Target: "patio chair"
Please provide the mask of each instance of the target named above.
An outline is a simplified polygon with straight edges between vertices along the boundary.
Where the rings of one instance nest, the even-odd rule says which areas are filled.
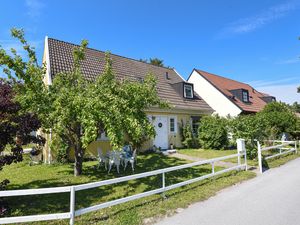
[[[104,163],[106,171],[107,169],[107,165],[108,159],[103,153],[101,148],[100,147],[98,148],[97,149],[98,154],[99,166],[103,163]]]
[[[130,157],[125,158],[124,161],[125,163],[124,170],[125,172],[128,162],[130,162],[132,169],[133,173],[134,171],[134,163],[138,161],[137,160],[136,148],[133,152],[132,156]]]
[[[109,173],[113,165],[115,165],[117,169],[118,174],[119,173],[119,169],[121,161],[121,155],[120,155],[121,153],[117,151],[113,151],[113,153],[112,151],[109,157],[108,164],[109,164],[109,168],[108,173]]]

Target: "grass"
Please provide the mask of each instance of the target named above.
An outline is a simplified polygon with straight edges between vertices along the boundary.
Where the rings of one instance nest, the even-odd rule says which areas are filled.
[[[186,207],[193,202],[206,199],[216,194],[219,190],[255,176],[253,172],[238,172],[234,171],[219,176],[212,179],[207,179],[184,187],[166,192],[167,199],[165,200],[159,195],[155,195],[94,212],[76,218],[76,224],[139,224],[146,223],[145,218],[156,218],[174,213],[177,208]],[[8,185],[8,189],[19,189],[49,187],[72,185],[108,179],[132,174],[129,168],[126,172],[122,171],[119,176],[114,170],[110,175],[102,168],[98,169],[96,161],[84,162],[83,175],[79,177],[73,177],[73,167],[71,164],[63,165],[46,165],[42,164],[33,166],[29,166],[28,159],[20,163],[7,166],[0,172],[0,180],[7,178],[12,182]],[[131,181],[113,185],[76,192],[76,209],[93,205],[119,198],[151,190],[162,186],[161,175]],[[11,209],[9,216],[14,216],[65,212],[69,210],[69,193],[58,194],[14,197],[10,197],[7,201]],[[139,155],[135,173],[140,173],[157,169],[179,165],[187,162],[187,161],[155,154],[149,155]],[[166,185],[168,185],[203,175],[211,172],[210,166],[199,166],[178,171],[174,171],[166,174]],[[61,221],[49,221],[44,224],[68,224],[67,220]],[[223,169],[217,166],[216,170]]]
[[[195,157],[199,158],[208,159],[219,157],[228,156],[228,155],[237,154],[237,150],[220,150],[202,149],[181,149],[183,150],[179,150],[179,153]],[[256,166],[257,165],[257,161],[248,159],[247,161],[248,165],[252,166]],[[237,158],[234,158],[225,160],[223,161],[227,162],[237,163]]]
[[[267,168],[273,168],[278,167],[282,165],[283,165],[289,161],[293,160],[299,157],[300,157],[299,151],[297,154],[293,153],[290,153],[282,156],[267,160],[266,165]]]

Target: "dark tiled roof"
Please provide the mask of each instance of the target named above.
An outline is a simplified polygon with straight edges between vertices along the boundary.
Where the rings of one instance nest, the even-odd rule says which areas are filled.
[[[208,104],[197,95],[196,94],[194,99],[186,99],[174,90],[172,84],[184,81],[173,69],[155,66],[150,64],[131,59],[113,54],[110,54],[112,62],[112,67],[114,72],[118,78],[127,78],[138,79],[143,78],[150,73],[156,76],[158,80],[158,94],[160,98],[166,100],[176,108],[204,111],[213,111]],[[67,71],[71,71],[73,67],[73,48],[79,46],[69,43],[50,38],[48,38],[48,42],[51,78],[54,78],[55,74]],[[87,48],[86,51],[85,59],[82,63],[82,74],[88,79],[93,80],[104,71],[105,61],[105,52],[89,48]],[[166,72],[168,73],[169,79],[165,79]]]
[[[244,111],[247,112],[257,112],[263,109],[266,104],[268,104],[261,98],[264,97],[269,96],[268,94],[262,93],[256,90],[248,84],[237,81],[220,76],[200,70],[196,69],[196,71],[212,84],[235,104]],[[239,89],[243,89],[248,91],[250,99],[249,98],[250,103],[246,103],[237,98],[233,98],[232,90],[236,90]]]

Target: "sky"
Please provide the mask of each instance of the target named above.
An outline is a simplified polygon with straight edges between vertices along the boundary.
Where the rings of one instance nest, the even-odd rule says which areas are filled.
[[[21,54],[25,54],[19,44],[11,38],[10,31],[11,27],[24,28],[27,39],[36,49],[40,62],[42,58],[45,36],[79,44],[82,39],[88,39],[89,47],[136,59],[157,58],[163,59],[165,65],[173,67],[186,79],[195,67],[196,68],[243,82],[248,83],[258,90],[275,96],[279,100],[289,103],[300,102],[300,94],[296,94],[296,87],[300,85],[300,26],[300,0],[256,0],[250,1],[230,0],[224,1],[160,0],[142,1],[144,0],[108,1],[89,0],[83,1],[75,0],[71,1],[55,0],[48,1],[42,0],[2,0],[0,4],[1,8],[0,21],[0,45],[7,50],[13,47]]]

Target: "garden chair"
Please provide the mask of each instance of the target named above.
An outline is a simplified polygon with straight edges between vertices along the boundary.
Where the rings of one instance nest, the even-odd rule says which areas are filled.
[[[121,157],[120,152],[115,151],[111,152],[111,153],[109,157],[109,160],[108,165],[109,163],[109,168],[108,173],[109,173],[113,165],[115,165],[117,169],[118,174],[119,173],[119,169],[121,161]]]
[[[132,156],[130,157],[125,158],[124,161],[125,163],[124,170],[125,172],[128,162],[130,162],[132,169],[133,173],[134,171],[134,163],[138,161],[137,160],[136,148],[133,152]]]
[[[98,154],[99,166],[103,163],[104,163],[106,171],[107,169],[107,165],[108,159],[103,153],[101,148],[100,147],[98,148],[97,149]]]

